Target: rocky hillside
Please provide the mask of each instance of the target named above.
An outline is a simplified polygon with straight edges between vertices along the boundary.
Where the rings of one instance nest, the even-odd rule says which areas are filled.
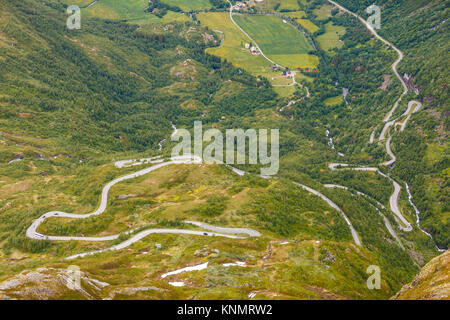
[[[446,251],[445,253],[433,259],[427,264],[423,268],[420,273],[416,276],[412,282],[404,286],[392,299],[403,300],[429,299],[434,300],[441,299],[450,300],[450,251]]]

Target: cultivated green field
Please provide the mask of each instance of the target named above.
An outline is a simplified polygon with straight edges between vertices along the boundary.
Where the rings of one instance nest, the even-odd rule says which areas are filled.
[[[307,55],[308,51],[313,50],[312,46],[301,32],[289,23],[283,23],[282,19],[274,16],[235,15],[235,20],[258,44],[266,55],[277,63],[290,68],[305,67],[316,67],[319,59],[315,56]]]
[[[293,81],[282,76],[280,72],[271,71],[270,68],[271,63],[260,55],[255,56],[250,53],[248,49],[245,49],[244,44],[249,42],[248,38],[232,23],[227,12],[210,12],[197,14],[197,17],[202,25],[209,27],[212,30],[219,30],[225,33],[225,38],[220,47],[208,48],[205,52],[220,57],[231,62],[236,66],[245,70],[254,75],[261,75],[267,78],[273,85],[289,85]],[[294,86],[288,87],[276,87],[276,92],[282,96],[290,96],[295,90]]]
[[[302,18],[306,17],[306,13],[303,11],[296,11],[292,12],[287,12],[283,14],[286,15],[292,18]]]
[[[92,3],[94,1],[92,0],[74,0],[70,1],[68,0],[63,2],[67,3],[65,4],[72,5],[76,5],[80,7],[80,8],[85,7],[86,7]]]
[[[299,18],[300,19],[296,19],[297,22],[309,32],[313,34],[314,33],[318,30],[319,30],[319,27],[314,24],[314,23],[307,19],[303,19]]]
[[[191,19],[184,14],[170,11],[164,16],[160,18],[144,11],[148,4],[148,0],[129,0],[125,1],[109,0],[101,0],[93,5],[82,10],[82,13],[85,13],[92,17],[113,20],[126,20],[131,22],[140,24],[151,23],[166,23],[178,21],[191,21]]]
[[[299,5],[297,1],[298,0],[282,0],[277,2],[281,3],[278,9],[279,10],[285,9],[292,10],[296,10],[300,9]]]
[[[265,0],[261,2],[257,2],[251,1],[250,4],[253,2],[258,9],[266,11],[274,11],[276,6],[278,5],[277,11],[278,10],[279,11],[284,9],[291,10],[299,10],[300,8],[299,4],[298,4],[297,0]]]
[[[332,7],[328,5],[324,5],[319,8],[320,9],[315,9],[313,12],[315,16],[316,16],[318,20],[324,20],[330,17],[331,15],[331,13]]]
[[[317,40],[321,48],[326,51],[331,51],[331,49],[336,48],[340,48],[342,47],[344,43],[339,40],[340,36],[344,35],[346,31],[344,27],[335,25],[331,22],[330,22],[325,25],[325,33],[317,37]]]
[[[209,0],[162,0],[161,2],[172,6],[176,6],[183,10],[184,11],[193,11],[197,10],[208,9],[212,7],[212,6]]]
[[[225,37],[220,47],[210,48],[206,49],[208,53],[221,57],[230,61],[238,67],[243,68],[250,72],[255,73],[266,72],[270,65],[268,61],[261,56],[253,56],[246,50],[244,50],[244,43],[250,42],[231,21],[227,12],[212,12],[210,13],[199,13],[197,16],[202,25],[209,27],[210,29],[224,31]]]
[[[99,18],[115,20],[116,19],[124,20],[135,19],[142,19],[148,16],[154,17],[144,11],[148,4],[148,0],[131,0],[127,1],[107,0],[101,0],[95,4],[85,9],[85,12],[92,16],[98,17]]]

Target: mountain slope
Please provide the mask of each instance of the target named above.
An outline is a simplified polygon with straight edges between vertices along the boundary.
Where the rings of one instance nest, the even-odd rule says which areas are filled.
[[[392,299],[401,300],[450,300],[450,251],[447,251],[443,254],[434,258],[424,266],[418,275],[414,279],[412,282],[404,286]]]
[[[306,15],[319,29],[313,38],[322,33],[340,46],[321,52],[319,71],[313,74],[298,74],[312,95],[293,87],[293,95],[279,96],[266,78],[253,76],[225,60],[204,53],[221,47],[220,37],[196,20],[170,21],[124,21],[102,16],[83,16],[82,30],[70,31],[65,28],[65,1],[0,1],[0,67],[5,71],[0,76],[0,287],[6,296],[21,298],[125,298],[131,296],[142,299],[246,299],[250,297],[296,299],[386,299],[411,280],[421,266],[437,254],[434,242],[417,228],[413,209],[403,188],[397,205],[413,228],[410,232],[400,229],[389,204],[395,188],[387,177],[370,170],[330,170],[330,163],[340,161],[374,167],[386,159],[384,144],[368,144],[369,133],[378,125],[401,91],[400,83],[393,80],[385,89],[380,88],[396,57],[392,50],[386,50],[356,19],[341,13],[332,16],[326,1],[304,1]],[[280,172],[274,179],[258,178],[259,166],[238,165],[250,174],[239,176],[223,166],[193,165],[174,165],[119,184],[113,188],[104,214],[86,219],[52,217],[40,226],[38,232],[59,236],[92,237],[120,235],[112,241],[48,241],[26,238],[26,231],[33,221],[50,210],[81,214],[94,211],[98,205],[102,188],[116,178],[144,169],[148,164],[119,168],[113,164],[118,160],[145,158],[156,155],[167,157],[173,144],[169,139],[173,127],[191,129],[195,120],[202,120],[204,128],[280,128]],[[68,261],[67,256],[111,247],[129,237],[128,230],[164,229],[168,228],[200,230],[183,222],[190,218],[224,227],[250,227],[261,233],[261,238],[233,239],[186,234],[152,234],[123,249]],[[112,284],[99,290],[87,283],[89,295],[69,291],[58,278],[71,263],[78,265],[89,278]],[[379,168],[381,173],[410,181],[413,169],[401,170],[405,157],[400,150],[395,150],[400,158],[394,169]],[[383,272],[381,290],[371,290],[366,287],[367,267],[376,264]],[[209,262],[207,269],[160,278],[164,273]],[[437,222],[445,217],[420,206],[421,210],[437,219],[433,224],[440,228],[444,241],[448,231]],[[346,214],[362,244],[357,246],[337,205]],[[31,295],[49,278],[48,286],[56,295]],[[291,183],[298,182],[323,194],[322,198]],[[16,279],[23,279],[29,288],[13,288]],[[33,270],[30,278],[45,279],[43,283],[30,281],[24,270]],[[134,7],[135,12],[153,20],[143,8]],[[347,105],[342,97],[343,87],[349,89]],[[427,156],[434,162],[440,148]],[[173,286],[169,282],[183,282],[183,288]],[[419,143],[416,155],[425,154]],[[335,203],[334,209],[323,198]],[[329,38],[335,30],[343,31]],[[446,195],[439,189],[437,197]]]

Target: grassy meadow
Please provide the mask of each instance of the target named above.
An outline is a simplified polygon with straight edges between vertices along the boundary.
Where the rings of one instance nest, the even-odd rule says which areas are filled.
[[[317,37],[317,40],[321,48],[326,51],[332,51],[332,49],[337,48],[341,48],[344,44],[341,40],[340,42],[340,37],[346,33],[345,28],[341,26],[337,26],[335,25],[331,22],[330,22],[325,25],[325,33]]]
[[[320,8],[313,10],[313,14],[315,15],[318,20],[325,20],[330,17],[331,17],[331,14],[332,6],[328,5],[321,5]]]
[[[184,11],[189,12],[189,11],[193,11],[207,9],[211,8],[212,6],[209,0],[162,0],[161,2],[169,5],[178,7]]]
[[[290,68],[304,67],[316,67],[318,64],[318,58],[307,53],[313,49],[312,46],[301,32],[293,26],[287,23],[283,23],[282,19],[275,16],[263,16],[241,15],[236,15],[233,19],[255,40],[266,55],[277,63]]]
[[[148,4],[148,0],[129,0],[125,1],[109,0],[101,0],[91,6],[82,9],[82,14],[86,14],[90,17],[111,20],[126,20],[126,21],[138,24],[155,23],[160,23],[181,22],[192,21],[189,17],[181,13],[170,11],[167,12],[167,14],[160,18],[150,13],[144,11]]]
[[[320,28],[311,21],[307,19],[300,18],[295,20],[310,33],[312,34],[316,32],[316,31],[320,29]]]

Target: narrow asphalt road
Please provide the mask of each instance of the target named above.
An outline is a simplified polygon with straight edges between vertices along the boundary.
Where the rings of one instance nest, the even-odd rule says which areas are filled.
[[[349,167],[348,164],[336,163],[331,163],[328,165],[331,170],[337,170],[339,166],[343,169],[359,171],[370,171],[375,172],[379,174],[393,183],[394,189],[389,201],[391,211],[394,213],[397,222],[400,229],[407,232],[412,230],[412,225],[405,219],[400,210],[398,204],[401,187],[397,182],[390,177],[383,173],[377,168],[373,167]]]
[[[230,7],[229,13],[230,19],[235,26],[250,40],[259,51],[264,58],[273,64],[283,68],[284,67],[280,65],[275,62],[266,56],[259,46],[256,41],[253,40],[251,36],[247,33],[234,21],[233,16],[233,4],[228,0],[226,1],[229,3]]]
[[[112,186],[122,181],[135,178],[149,173],[160,168],[173,164],[193,164],[200,163],[202,160],[197,157],[189,155],[172,158],[168,161],[159,163],[145,169],[117,178],[105,185],[102,191],[100,205],[94,212],[86,214],[78,214],[55,211],[47,212],[32,222],[26,233],[26,237],[37,240],[64,241],[70,241],[74,240],[81,241],[111,241],[119,238],[121,234],[99,237],[67,236],[58,236],[44,235],[37,232],[37,229],[42,222],[51,217],[57,217],[79,219],[84,219],[94,215],[98,215],[102,213],[106,210],[108,199],[108,194]],[[217,227],[204,223],[192,221],[185,222],[214,232],[178,229],[149,229],[139,232],[123,242],[108,248],[74,255],[66,259],[72,259],[111,250],[120,250],[140,240],[150,234],[158,233],[173,234],[185,234],[205,236],[214,236],[231,238],[236,239],[243,239],[247,237],[237,236],[239,234],[246,234],[251,237],[260,237],[260,232],[246,228],[233,228]],[[126,167],[134,165],[137,160],[127,160],[114,163],[118,167]],[[160,161],[156,158],[143,159],[143,160],[154,161]],[[129,230],[124,234],[132,234],[134,230]],[[141,160],[138,164],[146,163]]]
[[[332,201],[324,195],[321,193],[309,187],[299,183],[295,182],[292,182],[299,187],[321,198],[326,202],[333,208],[335,209],[342,215],[346,222],[351,232],[354,241],[356,245],[361,246],[361,242],[357,233],[352,224],[346,215],[340,207],[338,206]]]
[[[381,211],[378,207],[382,208],[380,209],[385,209],[385,206],[375,199],[359,191],[356,191],[356,194],[364,197],[373,201],[378,204],[376,206],[369,202],[369,205],[373,207],[382,218],[386,228],[402,249],[405,249],[399,238],[395,232],[392,226],[389,221],[386,217]],[[346,190],[350,192],[349,188],[345,186],[338,185],[332,184],[325,184],[324,187],[329,188],[337,188]]]

